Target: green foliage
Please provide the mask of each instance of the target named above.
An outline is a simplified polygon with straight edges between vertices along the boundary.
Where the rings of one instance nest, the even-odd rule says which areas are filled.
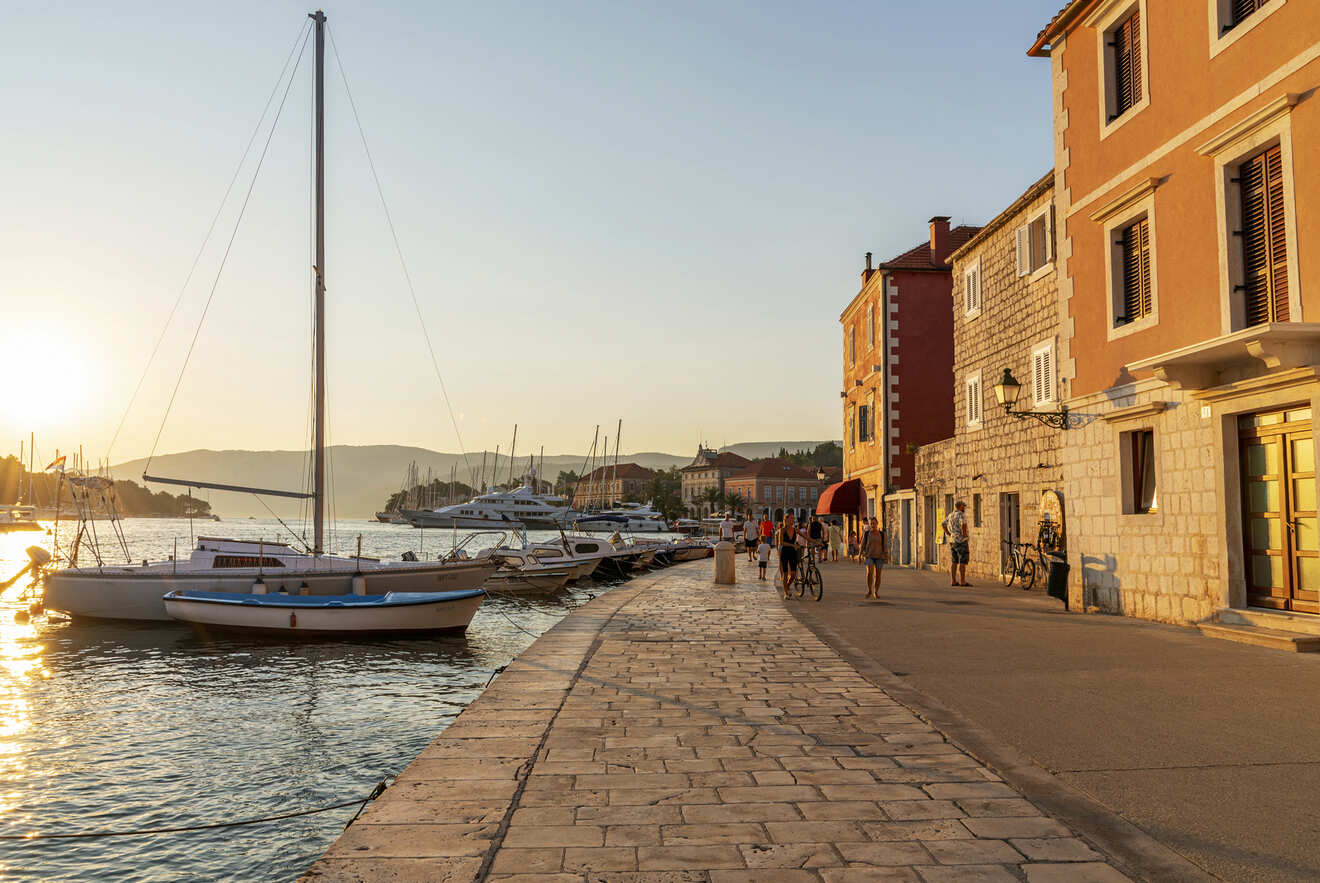
[[[68,484],[62,482],[60,473],[29,472],[18,459],[10,455],[0,461],[0,501],[11,503],[22,502],[35,505],[55,506],[57,492],[60,498],[60,508],[74,518],[76,512]],[[144,516],[205,517],[210,515],[210,504],[204,500],[184,494],[174,495],[163,491],[154,492],[129,480],[114,480],[114,503],[122,516]],[[29,495],[29,477],[32,481]]]
[[[437,506],[445,505],[451,502],[466,502],[476,495],[475,489],[462,482],[456,481],[452,483],[436,479],[428,486],[420,483],[409,490],[392,493],[387,499],[384,507],[384,511],[393,511],[397,509],[418,508],[426,505]]]
[[[790,452],[782,446],[777,456],[795,465],[803,467],[821,467],[826,466],[841,467],[843,462],[843,451],[842,446],[834,442],[823,442],[810,451],[799,451]]]
[[[657,470],[654,476],[646,485],[646,495],[652,504],[667,520],[671,521],[684,515],[687,511],[681,496],[681,477],[676,467],[665,470]]]

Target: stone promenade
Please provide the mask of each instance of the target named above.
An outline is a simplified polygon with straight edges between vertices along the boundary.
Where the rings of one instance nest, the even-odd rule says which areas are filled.
[[[744,581],[733,587],[713,585],[709,559],[643,577],[590,602],[537,640],[404,771],[396,782],[310,869],[304,880],[717,881],[1117,881],[1129,879],[1103,857],[855,670],[792,615],[768,584]]]

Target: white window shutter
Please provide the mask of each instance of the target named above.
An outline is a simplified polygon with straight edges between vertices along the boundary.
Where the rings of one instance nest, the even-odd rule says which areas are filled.
[[[982,305],[980,280],[979,273],[979,262],[973,273],[974,309],[979,311]]]
[[[1057,257],[1057,252],[1055,234],[1055,212],[1054,205],[1051,204],[1046,215],[1046,249],[1049,261],[1054,261]]]
[[[1043,389],[1042,402],[1054,402],[1056,398],[1055,391],[1056,387],[1055,370],[1053,355],[1053,345],[1042,351],[1043,371]]]
[[[1016,229],[1016,267],[1018,276],[1028,275],[1030,262],[1029,255],[1029,227],[1023,226]]]
[[[1039,350],[1033,353],[1033,406],[1037,406],[1041,404],[1044,399],[1044,381],[1043,370],[1044,352]]]

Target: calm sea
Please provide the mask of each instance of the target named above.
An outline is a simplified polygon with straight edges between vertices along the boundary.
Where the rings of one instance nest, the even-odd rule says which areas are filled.
[[[0,834],[51,834],[182,826],[272,815],[364,797],[383,776],[401,771],[483,688],[493,673],[574,608],[609,587],[595,583],[529,599],[487,599],[464,637],[309,643],[262,639],[200,640],[186,627],[121,624],[16,623],[18,585],[6,592],[0,610]],[[36,880],[290,880],[306,869],[336,838],[353,812],[352,808],[272,823],[191,833],[78,840],[0,841],[0,878]],[[450,544],[451,533],[376,524],[339,524],[337,546],[351,552],[360,533],[364,554],[395,556],[422,543],[426,558]],[[123,522],[132,558],[158,558],[191,548],[187,520],[134,519]],[[274,520],[238,520],[222,523],[196,522],[198,534],[274,539],[289,533]],[[0,534],[0,581],[26,564],[25,547],[51,544],[41,533]],[[107,526],[97,525],[107,562],[124,561]]]

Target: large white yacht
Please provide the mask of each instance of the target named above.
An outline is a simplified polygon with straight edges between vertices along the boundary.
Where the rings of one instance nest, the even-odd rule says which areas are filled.
[[[555,495],[539,494],[528,484],[507,492],[491,492],[479,495],[468,502],[434,509],[409,510],[404,513],[409,523],[416,527],[506,527],[510,526],[549,527],[564,526],[576,515],[561,498]]]
[[[659,511],[650,503],[621,503],[616,507],[598,512],[578,514],[574,519],[577,526],[584,530],[617,530],[630,533],[649,532],[665,532],[670,530],[670,526]]]

